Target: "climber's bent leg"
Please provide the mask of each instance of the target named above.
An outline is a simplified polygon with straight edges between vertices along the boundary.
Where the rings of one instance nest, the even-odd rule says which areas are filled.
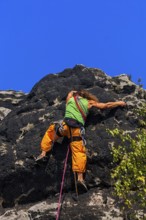
[[[41,150],[47,152],[51,150],[53,142],[57,140],[59,137],[56,135],[55,126],[56,125],[52,124],[45,133],[45,134],[41,142]]]

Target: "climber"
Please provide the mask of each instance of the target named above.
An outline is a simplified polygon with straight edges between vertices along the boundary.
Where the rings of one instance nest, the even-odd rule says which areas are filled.
[[[41,144],[41,148],[42,152],[37,159],[38,160],[45,157],[47,152],[51,150],[53,144],[59,137],[66,136],[69,138],[70,142],[70,146],[72,153],[72,168],[73,172],[77,173],[77,184],[81,185],[83,188],[87,189],[84,179],[84,175],[86,168],[86,163],[87,159],[86,152],[84,134],[84,125],[88,114],[90,109],[93,107],[95,107],[99,109],[103,109],[114,108],[120,106],[124,107],[126,104],[125,102],[121,101],[102,103],[100,103],[98,99],[92,94],[86,90],[82,90],[80,91],[72,91],[68,93],[66,100],[66,107],[64,120],[59,124],[58,123],[57,128],[55,124],[50,125],[43,138]]]

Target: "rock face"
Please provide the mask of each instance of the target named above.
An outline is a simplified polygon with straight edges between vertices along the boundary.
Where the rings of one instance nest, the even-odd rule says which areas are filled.
[[[71,169],[71,154],[68,163],[64,191],[67,195],[64,203],[65,211],[62,212],[62,219],[94,219],[109,219],[113,219],[109,205],[112,198],[108,195],[112,185],[110,175],[112,157],[110,153],[111,147],[114,141],[118,144],[119,140],[115,140],[107,133],[107,129],[121,128],[127,132],[134,132],[138,125],[138,120],[133,110],[146,102],[146,91],[142,89],[129,80],[128,76],[124,74],[116,77],[110,77],[100,70],[93,68],[87,68],[81,65],[77,65],[72,69],[66,69],[62,72],[58,74],[49,74],[38,82],[27,95],[14,92],[0,92],[0,150],[0,195],[2,208],[8,208],[48,199],[44,202],[47,207],[51,204],[56,203],[55,195],[59,192],[64,162],[68,145],[67,139],[61,140],[55,144],[45,161],[36,163],[34,159],[40,152],[40,143],[43,136],[50,123],[57,120],[63,119],[64,115],[66,94],[71,90],[87,89],[98,97],[101,102],[122,100],[127,102],[127,107],[123,108],[119,107],[114,109],[100,111],[93,108],[90,113],[86,125],[87,152],[88,158],[86,180],[90,191],[80,197],[82,201],[78,207],[77,212],[73,201],[70,197],[70,193],[74,191],[74,181]],[[28,207],[27,213],[17,213],[17,217],[22,214],[21,219],[24,214],[24,219],[36,219],[37,211],[33,211],[33,207]],[[48,215],[50,220],[55,218],[53,213],[55,208],[47,208],[49,210],[53,210],[46,214],[41,215],[40,219],[46,219]],[[12,210],[11,215],[15,220],[16,211]],[[1,215],[0,219],[5,219],[6,213]],[[123,219],[118,211],[118,219]],[[103,214],[103,206],[106,210]],[[82,213],[79,218],[79,212],[84,212]]]
[[[26,95],[22,92],[18,92],[10,90],[8,91],[0,91],[0,121],[4,119],[5,115],[6,117],[8,113],[21,103],[21,102],[25,97]]]

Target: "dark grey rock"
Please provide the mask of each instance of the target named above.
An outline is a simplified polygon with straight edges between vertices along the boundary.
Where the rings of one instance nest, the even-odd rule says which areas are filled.
[[[55,194],[59,192],[64,162],[68,145],[66,138],[55,144],[52,151],[44,161],[36,163],[34,159],[40,152],[40,142],[49,124],[64,117],[65,103],[66,96],[69,91],[73,89],[87,89],[97,96],[101,102],[121,100],[127,101],[127,108],[123,108],[119,107],[114,109],[100,111],[94,108],[90,111],[86,125],[87,152],[88,158],[86,177],[86,181],[90,190],[94,193],[100,186],[105,190],[111,187],[111,183],[110,174],[112,158],[110,151],[112,142],[120,143],[118,139],[114,139],[107,133],[107,129],[120,128],[134,133],[138,125],[138,120],[135,114],[134,110],[144,103],[146,103],[146,92],[138,86],[131,82],[125,74],[113,78],[98,69],[84,67],[83,65],[77,65],[73,68],[67,69],[58,74],[49,74],[42,79],[32,88],[31,92],[27,95],[22,94],[21,99],[14,104],[11,102],[7,105],[7,94],[2,102],[0,106],[11,110],[8,115],[3,113],[3,118],[0,122],[0,191],[1,203],[3,208],[12,207],[18,204],[26,204],[32,202],[40,201],[46,198],[54,198]],[[102,208],[97,210],[99,218],[93,216],[92,211],[86,202],[82,208],[81,204],[78,208],[78,212],[87,209],[87,212],[83,212],[80,217],[76,215],[72,218],[68,217],[75,212],[75,208],[67,208],[66,215],[62,213],[62,219],[88,219],[92,216],[92,219],[102,219]],[[71,154],[68,163],[64,191],[68,194],[74,190],[74,181],[71,166]],[[88,194],[85,194],[83,200],[88,201]],[[43,217],[39,219],[47,219]],[[36,217],[31,218],[36,220]]]
[[[18,105],[20,105],[21,101],[25,99],[26,94],[25,94],[22,92],[17,92],[12,90],[4,91],[1,90],[0,93],[0,121],[4,119],[11,111],[12,110]]]

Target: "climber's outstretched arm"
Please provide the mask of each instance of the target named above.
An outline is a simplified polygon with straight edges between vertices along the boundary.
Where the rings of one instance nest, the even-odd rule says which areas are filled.
[[[122,101],[111,102],[103,103],[98,102],[90,100],[89,101],[88,106],[89,108],[94,107],[95,107],[99,109],[103,109],[114,108],[119,106],[123,107],[126,106],[126,103]]]

